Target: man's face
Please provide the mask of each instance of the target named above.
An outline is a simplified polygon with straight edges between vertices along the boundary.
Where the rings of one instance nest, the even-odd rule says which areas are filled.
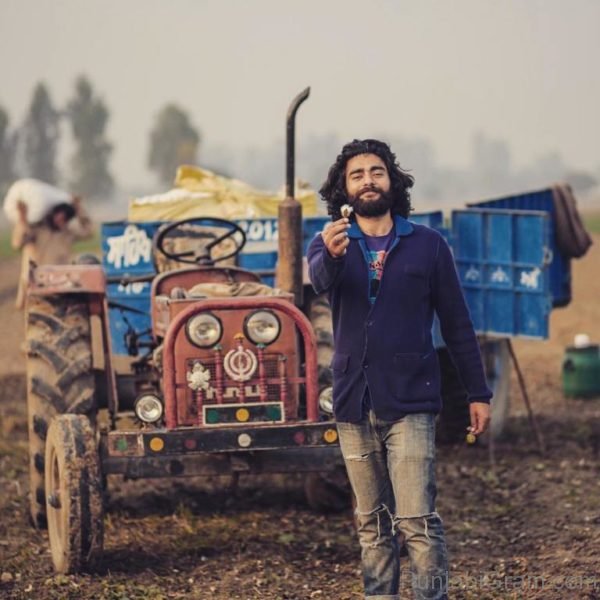
[[[68,218],[65,211],[60,210],[55,213],[52,217],[52,221],[54,226],[57,230],[61,230],[65,228],[68,222]]]
[[[392,203],[389,193],[391,185],[389,175],[383,160],[374,154],[362,154],[349,159],[346,165],[345,178],[346,190],[349,202],[358,215],[368,217],[381,216],[390,210]]]

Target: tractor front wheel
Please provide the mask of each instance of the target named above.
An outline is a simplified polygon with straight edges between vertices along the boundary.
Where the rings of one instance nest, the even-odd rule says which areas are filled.
[[[45,469],[46,508],[51,555],[55,570],[59,573],[72,573],[92,567],[101,556],[103,547],[103,508],[101,466],[94,431],[87,416],[66,414],[57,416],[52,420],[46,440]]]

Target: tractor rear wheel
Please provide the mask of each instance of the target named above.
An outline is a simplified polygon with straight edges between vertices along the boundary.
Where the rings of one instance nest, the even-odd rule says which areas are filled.
[[[86,416],[80,415],[58,415],[51,421],[46,442],[46,458],[45,479],[48,529],[51,554],[55,570],[59,573],[73,573],[94,566],[102,554],[103,544],[103,509],[101,468],[94,430]]]
[[[351,490],[344,465],[340,465],[332,472],[311,472],[306,475],[304,488],[307,501],[311,509],[322,512],[346,510],[351,504]],[[330,366],[333,355],[333,330],[331,310],[327,297],[323,295],[312,296],[308,303],[307,313],[312,325],[317,341],[318,382],[320,390],[332,385],[333,379],[332,371]]]
[[[45,444],[49,425],[53,416],[64,413],[87,414],[95,422],[94,378],[92,368],[91,338],[89,312],[85,297],[72,295],[32,296],[28,298],[26,329],[27,361],[27,396],[30,464],[30,518],[35,527],[42,528],[46,526],[46,495],[44,489]]]
[[[484,434],[481,439],[484,443],[490,435],[496,438],[502,433],[507,421],[510,404],[510,376],[511,370],[509,348],[507,339],[481,341],[481,352],[489,387],[493,393],[491,405],[491,422],[489,431]],[[440,364],[443,403],[437,429],[438,439],[443,442],[453,442],[464,441],[470,421],[469,406],[466,391],[463,386],[446,348],[441,348],[437,351]]]
[[[330,366],[333,356],[334,349],[332,315],[328,299],[324,294],[313,296],[308,303],[307,315],[312,325],[317,341],[317,355],[318,377],[319,387],[321,388],[332,385],[333,379],[332,371]]]

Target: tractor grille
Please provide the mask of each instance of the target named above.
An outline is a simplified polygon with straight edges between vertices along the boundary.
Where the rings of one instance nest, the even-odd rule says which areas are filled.
[[[220,351],[216,351],[212,356],[199,359],[187,359],[186,368],[188,374],[193,373],[195,368],[208,385],[194,390],[187,386],[186,414],[185,420],[188,424],[205,425],[218,425],[266,422],[280,422],[297,419],[298,407],[298,385],[303,380],[288,373],[288,363],[284,355],[272,353],[268,354],[261,350],[246,354],[246,362],[236,363],[225,359]],[[247,367],[248,371],[241,377],[245,381],[239,381],[239,375]],[[248,367],[254,362],[254,368]]]
[[[228,376],[222,365],[222,361],[217,358],[203,359],[200,363],[210,371],[210,388],[203,395],[203,404],[232,403],[239,403],[242,395],[246,401],[279,401],[281,397],[281,389],[280,361],[284,355],[276,354],[265,354],[263,359],[265,381],[264,385],[266,395],[261,399],[260,380],[257,367],[256,372],[251,379],[242,383],[235,381]],[[188,360],[188,370],[192,369],[196,360]],[[287,392],[287,373],[284,378]],[[220,399],[219,386],[221,385],[222,395]],[[241,385],[246,389],[240,394]],[[217,368],[220,361],[221,369]],[[222,375],[219,377],[219,370]]]

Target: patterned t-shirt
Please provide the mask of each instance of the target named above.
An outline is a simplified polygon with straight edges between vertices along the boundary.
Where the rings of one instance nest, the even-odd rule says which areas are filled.
[[[385,236],[371,236],[364,234],[364,237],[370,259],[368,264],[370,280],[369,297],[371,304],[373,304],[377,295],[382,275],[386,255],[392,243],[394,236],[394,228]]]
[[[370,259],[368,263],[370,281],[369,292],[369,300],[373,305],[377,295],[383,271],[385,259],[394,238],[394,228],[385,236],[370,236],[363,234]],[[365,413],[371,408],[370,393],[366,386],[363,401],[363,408]]]

